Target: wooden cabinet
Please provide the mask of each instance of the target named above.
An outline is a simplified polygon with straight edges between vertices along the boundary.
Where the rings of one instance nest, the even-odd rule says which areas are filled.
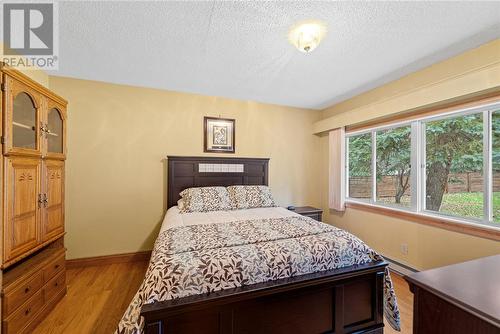
[[[35,256],[31,257],[8,272],[4,275],[3,290],[2,313],[2,327],[3,333],[10,334],[31,333],[33,329],[45,316],[64,295],[66,291],[65,258],[65,251],[62,243],[58,242],[43,250]]]
[[[66,109],[65,104],[55,101],[51,98],[38,93],[27,85],[20,82],[7,75],[4,75],[4,99],[5,111],[3,115],[4,120],[3,125],[3,151],[5,155],[42,156],[46,158],[59,159],[64,160],[65,156],[66,132]]]
[[[40,159],[20,157],[5,157],[4,178],[4,242],[4,261],[6,262],[16,258],[36,247],[41,241],[39,230],[41,225],[40,222],[41,196],[40,187],[40,175],[42,161]]]
[[[66,155],[66,101],[18,72],[2,66],[2,107],[3,133],[2,137],[4,166],[3,181],[3,254],[2,269],[10,266],[64,234],[64,162]]]
[[[66,106],[49,99],[47,106],[47,111],[44,120],[45,124],[44,133],[45,141],[44,139],[43,152],[44,156],[48,158],[64,160],[66,147]]]
[[[45,99],[41,94],[31,87],[25,82],[18,80],[7,74],[3,74],[4,109],[3,112],[3,150],[4,154],[15,154],[29,156],[41,156],[41,136],[43,128],[42,113],[45,108]]]
[[[55,237],[64,233],[64,161],[54,160],[44,160],[35,158],[12,156],[14,157],[5,157],[4,214],[4,262],[9,262]]]
[[[43,279],[42,272],[38,272],[19,284],[8,293],[4,295],[3,307],[3,311],[7,314],[11,314],[20,306],[27,300],[33,296],[43,285]]]
[[[500,333],[500,310],[499,306],[500,290],[500,254],[415,273],[405,277],[411,291],[414,295],[413,302],[413,334],[496,334]]]
[[[43,205],[41,237],[42,241],[44,242],[64,232],[64,162],[56,160],[45,160],[43,166],[43,186],[42,201]]]
[[[2,333],[30,333],[36,325],[64,295],[66,291],[64,232],[64,201],[66,142],[66,101],[21,73],[5,66],[0,61],[1,101],[1,136],[2,150],[0,167],[2,178],[1,187],[2,213],[2,250],[1,268],[3,272],[2,293]]]

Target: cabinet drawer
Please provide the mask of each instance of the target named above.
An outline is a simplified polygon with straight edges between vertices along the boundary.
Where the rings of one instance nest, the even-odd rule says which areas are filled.
[[[44,272],[44,282],[47,282],[52,278],[58,273],[65,268],[65,254],[61,254],[54,260],[50,262],[45,266],[43,270]]]
[[[4,314],[9,315],[16,309],[25,302],[39,290],[43,284],[42,272],[38,270],[31,279],[27,280],[22,284],[10,291],[5,293],[3,301]]]
[[[42,292],[43,291],[39,290],[25,303],[20,307],[10,316],[4,321],[4,329],[6,334],[10,334],[19,333],[31,322],[36,315],[42,308],[44,304],[43,299]]]
[[[45,298],[46,302],[50,302],[55,295],[59,292],[65,288],[65,281],[66,275],[65,271],[63,271],[55,277],[50,280],[45,287]]]

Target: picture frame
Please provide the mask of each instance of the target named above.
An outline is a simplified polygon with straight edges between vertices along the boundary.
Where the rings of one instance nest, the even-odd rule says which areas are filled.
[[[214,117],[204,117],[204,152],[209,153],[235,153],[235,119],[231,119]]]

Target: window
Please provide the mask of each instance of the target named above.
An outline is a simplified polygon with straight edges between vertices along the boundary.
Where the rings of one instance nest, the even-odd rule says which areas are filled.
[[[348,197],[361,199],[370,200],[372,196],[372,157],[372,144],[371,135],[370,133],[357,136],[352,136],[348,138],[348,165],[349,170],[348,174],[349,176],[348,189],[347,193]]]
[[[403,210],[431,215],[446,216],[463,221],[467,221],[500,227],[500,103],[487,105],[450,112],[446,114],[429,116],[366,130],[348,133],[346,137],[348,166],[347,171],[347,200],[361,201],[382,206],[391,206]]]
[[[455,216],[480,219],[484,217],[484,206],[483,199],[484,195],[483,150],[483,122],[482,113],[452,117],[425,123],[426,156],[425,209]]]
[[[382,203],[397,205],[408,207],[411,205],[410,198],[411,200],[410,191],[411,181],[410,177],[411,171],[411,126],[405,126],[397,128],[376,132],[376,155],[377,161],[376,165],[377,175],[377,192],[376,201]]]

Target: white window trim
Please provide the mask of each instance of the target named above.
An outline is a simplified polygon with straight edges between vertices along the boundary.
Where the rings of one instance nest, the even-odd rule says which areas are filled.
[[[376,170],[377,164],[377,149],[376,151],[377,143],[376,132],[372,130],[371,135],[371,148],[372,156],[371,163],[372,181],[371,198],[371,202],[373,203],[377,203],[377,168]]]
[[[500,230],[500,225],[493,223],[493,211],[492,160],[492,136],[491,125],[492,113],[500,108],[500,102],[496,102],[452,111],[436,115],[427,116],[366,129],[350,132],[345,135],[346,144],[345,157],[346,161],[345,168],[345,187],[346,203],[357,203],[366,205],[376,208],[386,208],[397,211],[411,213],[461,224],[490,228],[494,230]],[[426,154],[425,150],[426,144],[425,125],[429,122],[465,115],[483,113],[483,172],[484,176],[483,203],[483,219],[478,219],[462,217],[431,211],[425,209],[425,197],[426,191],[425,187],[426,169],[425,160]],[[376,201],[377,197],[376,172],[376,133],[406,126],[411,126],[411,203],[410,207],[380,203]],[[349,137],[371,133],[372,147],[372,160],[371,164],[372,192],[370,199],[349,198]],[[416,172],[413,166],[417,166]]]
[[[483,187],[484,198],[483,196],[484,204],[483,210],[484,209],[483,215],[485,221],[489,222],[493,221],[493,188],[492,153],[492,133],[491,129],[492,125],[492,116],[493,110],[484,110],[483,113],[483,172],[484,176]]]
[[[496,226],[499,224],[483,223],[483,220],[468,219],[460,218],[460,217],[443,214],[435,213],[431,211],[425,211],[417,212],[410,209],[402,206],[398,206],[376,203],[369,203],[369,202],[352,198],[347,198],[345,203],[350,203],[361,204],[365,206],[375,208],[386,209],[391,210],[397,212],[408,213],[425,217],[438,219],[442,221],[446,221],[454,223],[461,224],[465,226],[474,226],[479,228],[483,228],[494,231],[500,231],[500,227]]]
[[[415,166],[417,172],[411,173],[411,179],[410,177],[411,185],[411,198],[416,198],[417,200],[411,202],[411,207],[412,211],[418,212],[422,212],[422,205],[425,195],[425,182],[422,181],[425,179],[425,166],[421,162],[422,156],[425,156],[425,144],[420,147],[423,132],[422,129],[422,124],[419,122],[412,122],[411,125],[411,152],[415,152],[415,154],[411,154],[411,166]]]

